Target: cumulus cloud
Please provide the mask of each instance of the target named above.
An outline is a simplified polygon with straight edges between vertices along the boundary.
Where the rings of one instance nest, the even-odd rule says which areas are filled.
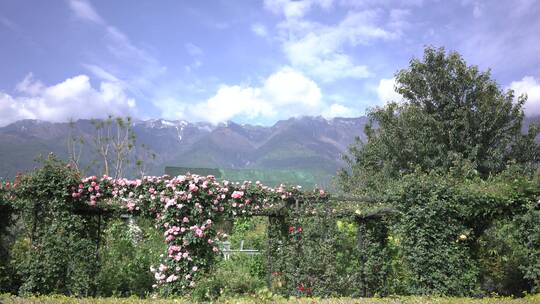
[[[521,80],[512,82],[509,87],[515,92],[516,96],[518,96],[522,94],[526,94],[528,98],[525,104],[524,109],[526,114],[531,115],[540,115],[540,81],[530,76],[524,76]]]
[[[379,83],[376,89],[377,95],[381,104],[384,104],[393,101],[398,102],[402,100],[402,96],[395,91],[395,79],[393,78],[386,79],[382,78],[384,79],[380,79]]]
[[[324,109],[321,90],[316,83],[298,71],[287,66],[268,76],[260,86],[226,85],[220,86],[215,94],[205,101],[188,106],[179,105],[173,101],[168,100],[158,103],[163,111],[163,115],[169,118],[183,118],[191,120],[201,120],[216,123],[223,122],[241,116],[249,119],[264,118],[270,118],[320,114]]]
[[[373,10],[363,10],[365,11],[350,12],[337,25],[327,25],[298,19],[282,21],[278,26],[283,50],[291,65],[324,82],[331,82],[345,78],[364,78],[371,75],[366,65],[358,64],[351,56],[346,53],[346,48],[369,44],[375,40],[386,40],[398,37],[398,31],[389,31],[376,24],[380,18],[380,12]],[[388,18],[398,20],[390,25],[395,28],[403,19],[404,14],[395,14],[395,18],[391,16]]]
[[[359,113],[355,110],[341,104],[334,103],[329,106],[322,114],[325,118],[344,117],[357,117]]]
[[[85,75],[80,75],[67,79],[60,83],[50,86],[46,86],[39,81],[33,79],[31,73],[16,86],[17,95],[13,96],[0,91],[0,125],[5,125],[20,119],[37,119],[57,122],[71,119],[92,118],[105,118],[108,114],[120,116],[133,115],[135,112],[136,102],[125,94],[123,87],[119,84],[114,82],[101,82],[98,89],[92,87],[89,77]]]

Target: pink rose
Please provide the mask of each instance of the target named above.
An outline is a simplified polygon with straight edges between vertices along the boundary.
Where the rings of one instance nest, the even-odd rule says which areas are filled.
[[[162,264],[160,264],[159,269],[160,272],[163,272],[167,270],[168,268],[166,265]]]
[[[244,192],[240,191],[234,191],[231,196],[233,199],[237,199],[241,198],[244,194]]]

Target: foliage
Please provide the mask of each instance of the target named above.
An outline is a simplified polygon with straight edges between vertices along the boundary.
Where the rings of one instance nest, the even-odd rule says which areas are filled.
[[[198,283],[192,293],[193,299],[204,301],[211,300],[215,300],[221,297],[228,297],[241,295],[254,294],[260,289],[265,286],[265,278],[255,271],[253,266],[262,263],[262,256],[233,255],[230,260],[220,260]]]
[[[398,186],[393,190],[392,199],[400,213],[394,228],[397,233],[405,266],[408,291],[414,294],[440,294],[463,295],[479,294],[482,266],[486,268],[486,251],[489,247],[482,244],[486,239],[485,232],[490,229],[496,229],[493,223],[510,219],[518,220],[530,204],[537,201],[540,196],[539,181],[536,177],[528,176],[510,167],[506,172],[485,180],[478,178],[466,180],[446,174],[427,174],[419,172],[405,176]],[[530,264],[536,264],[534,253],[535,244],[527,243],[520,249],[531,253],[532,257],[525,259],[515,257],[514,261],[519,268],[534,269]],[[540,222],[537,218],[531,218],[528,226],[518,234],[514,240],[523,240],[523,235],[532,236],[533,241],[537,234],[536,228]]]
[[[518,249],[524,256],[525,262],[519,266],[520,270],[525,274],[524,278],[531,280],[533,284],[533,292],[540,292],[540,204],[538,199],[528,204],[526,212],[515,219],[515,224],[517,228],[514,231],[514,238],[518,243]]]
[[[338,273],[341,266],[337,257],[337,238],[339,233],[335,225],[335,219],[331,217],[301,217],[294,212],[286,222],[286,234],[272,239],[272,243],[277,247],[272,257],[274,262],[272,272],[275,279],[283,285],[276,290],[283,294],[298,296],[324,295],[329,296],[338,294],[349,286],[343,284],[349,275],[345,273]]]
[[[519,243],[521,238],[516,232],[518,231],[516,226],[517,222],[502,219],[495,222],[478,240],[479,250],[480,277],[482,288],[487,294],[512,295],[523,296],[524,291],[531,290],[531,281],[525,278],[523,271],[520,266],[528,264],[526,253],[528,249],[523,250]]]
[[[469,247],[472,240],[475,236],[471,235],[472,229],[466,226],[463,220],[464,215],[460,211],[461,198],[451,184],[432,176],[422,175],[417,178],[406,176],[403,186],[399,191],[397,199],[401,215],[396,226],[403,254],[403,261],[407,270],[406,283],[408,294],[435,294],[468,295],[476,293],[478,273],[478,267]]]
[[[514,93],[510,90],[504,92],[492,78],[489,71],[482,72],[475,66],[468,66],[461,56],[454,52],[446,53],[443,48],[437,49],[429,47],[425,49],[423,60],[412,59],[408,68],[400,71],[396,75],[396,90],[403,98],[401,103],[392,102],[383,107],[375,108],[369,113],[370,121],[365,130],[367,142],[359,142],[350,148],[350,155],[346,159],[351,168],[350,172],[344,170],[340,174],[340,183],[348,191],[383,190],[386,181],[413,172],[419,168],[423,171],[436,170],[446,172],[458,162],[469,164],[484,177],[503,171],[510,160],[522,164],[536,163],[540,158],[538,146],[534,140],[540,129],[536,126],[529,126],[528,134],[521,134],[523,119],[523,106],[527,96],[521,96],[514,103]]]
[[[269,271],[271,275],[271,285],[274,291],[287,295],[298,296],[334,296],[338,295],[359,296],[382,295],[390,293],[387,282],[390,275],[391,258],[386,247],[387,231],[386,226],[366,218],[360,222],[355,216],[355,212],[346,212],[347,208],[340,210],[336,204],[328,204],[316,211],[308,211],[302,208],[291,209],[288,216],[283,218],[270,218],[269,235]]]
[[[153,290],[154,279],[149,270],[152,265],[159,261],[159,256],[167,249],[163,243],[163,238],[153,226],[153,222],[143,218],[135,219],[134,218],[112,220],[103,233],[103,240],[99,250],[100,264],[100,271],[96,278],[97,292],[98,296],[129,296],[134,295],[143,296],[151,294]]]
[[[10,246],[8,238],[8,229],[12,222],[12,206],[8,202],[8,192],[12,185],[8,182],[5,183],[0,180],[0,290],[13,291],[13,277],[15,276],[14,271],[9,265],[10,255],[9,248]]]
[[[93,287],[92,283],[97,267],[94,259],[88,258],[88,254],[93,252],[96,245],[96,229],[95,220],[87,216],[75,214],[73,201],[69,192],[71,186],[79,180],[77,176],[72,169],[50,156],[43,164],[42,168],[20,178],[18,186],[13,189],[14,201],[14,207],[18,209],[23,222],[26,226],[26,233],[25,237],[29,239],[30,245],[18,269],[20,276],[25,279],[20,289],[20,293],[50,293],[54,292],[82,296],[91,294]]]
[[[491,265],[481,248],[482,237],[499,220],[514,218],[513,229],[528,238],[513,237],[512,248],[524,253],[513,264],[532,282],[537,282],[538,256],[538,230],[537,203],[540,196],[540,180],[528,170],[515,165],[496,176],[483,180],[466,166],[452,168],[449,173],[424,173],[420,171],[407,175],[375,203],[328,202],[329,197],[324,191],[302,192],[297,188],[269,188],[257,183],[236,184],[216,181],[212,176],[145,177],[140,180],[89,177],[80,179],[72,169],[50,157],[41,169],[20,178],[17,187],[8,191],[11,201],[21,214],[27,233],[17,244],[14,256],[23,282],[20,293],[61,293],[75,295],[147,295],[152,289],[164,296],[190,294],[200,299],[212,299],[237,292],[253,294],[264,285],[266,272],[273,292],[295,297],[362,296],[388,295],[395,293],[461,295],[481,295],[482,272]],[[222,237],[215,224],[224,220],[236,219],[232,240],[247,239],[251,244],[265,250],[265,255],[235,262],[241,265],[238,269],[227,262],[214,263],[219,252],[217,245]],[[104,243],[99,242],[99,214],[117,215],[123,214],[154,218],[158,232],[142,226],[142,233],[136,232],[134,226],[112,221],[105,232]],[[399,214],[382,212],[388,207],[395,208]],[[268,217],[268,221],[247,218],[260,215]],[[159,242],[158,231],[165,236],[165,244]],[[263,235],[265,226],[269,228],[267,240]],[[262,258],[268,258],[268,268],[263,265]],[[463,179],[463,172],[471,172],[468,179]],[[152,268],[153,278],[146,271]],[[158,260],[161,250],[167,250]]]
[[[260,217],[252,217],[250,218],[244,217],[235,219],[234,222],[232,234],[228,238],[233,248],[239,248],[242,240],[244,243],[244,248],[247,249],[265,250],[267,246],[267,240],[266,231],[268,226],[266,218]]]

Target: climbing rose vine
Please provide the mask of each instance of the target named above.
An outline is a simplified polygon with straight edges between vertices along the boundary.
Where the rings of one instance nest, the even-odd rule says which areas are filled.
[[[258,182],[231,183],[226,181],[219,182],[212,176],[187,175],[174,177],[145,177],[137,180],[115,179],[105,176],[101,178],[93,176],[82,179],[79,185],[72,188],[72,197],[90,208],[119,209],[129,213],[155,217],[157,227],[163,231],[167,249],[159,265],[151,268],[156,281],[155,288],[161,288],[166,293],[182,293],[186,288],[193,287],[200,272],[208,267],[219,250],[217,243],[223,237],[212,228],[219,216],[244,216],[276,212],[286,204],[297,201],[318,201],[326,199],[326,194],[322,189],[311,192],[302,192],[299,187],[289,187],[281,186],[273,188],[265,186]]]

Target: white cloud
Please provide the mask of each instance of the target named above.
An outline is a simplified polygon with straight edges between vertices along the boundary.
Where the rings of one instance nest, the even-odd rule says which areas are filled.
[[[134,115],[136,105],[135,100],[128,97],[120,84],[111,82],[101,82],[98,90],[92,87],[88,76],[80,75],[67,79],[62,82],[48,87],[35,80],[29,75],[15,87],[19,95],[15,96],[0,92],[0,125],[5,125],[20,119],[37,119],[57,122],[83,118],[100,118],[105,117],[109,114],[120,116]]]
[[[98,24],[104,25],[105,22],[88,1],[84,0],[70,0],[69,5],[71,9],[75,14],[79,18]]]
[[[203,54],[203,50],[199,47],[192,43],[189,43],[189,42],[185,44],[186,51],[192,56],[200,56]]]
[[[322,96],[320,89],[316,83],[299,72],[291,68],[286,67],[268,77],[264,84],[263,91],[263,95],[265,99],[270,101],[275,105],[280,107],[287,106],[296,106],[305,107],[308,112],[316,108],[320,105]]]
[[[340,104],[334,103],[324,111],[322,115],[326,118],[343,117],[357,117],[359,113],[355,110]]]
[[[316,83],[299,72],[289,67],[285,67],[270,75],[260,86],[224,85],[220,86],[215,95],[205,101],[188,106],[168,100],[156,104],[163,110],[162,115],[168,118],[182,118],[190,120],[200,120],[217,123],[229,120],[239,116],[250,119],[283,117],[320,114],[324,106],[321,91]]]
[[[268,34],[266,27],[262,24],[258,23],[254,24],[251,27],[252,32],[256,34],[258,36],[262,37],[266,37]]]
[[[101,79],[107,81],[112,82],[116,82],[120,83],[122,81],[121,80],[111,73],[107,71],[103,68],[99,66],[91,64],[82,64],[82,66],[89,70],[92,74]]]
[[[275,114],[270,104],[261,98],[261,90],[258,88],[236,86],[228,86],[224,85],[219,88],[216,94],[205,102],[200,103],[186,109],[186,115],[197,120],[202,120],[216,123],[226,121],[238,115],[241,115],[250,119],[265,115],[271,115]]]
[[[402,100],[402,96],[395,91],[395,81],[394,77],[389,79],[380,79],[379,83],[376,89],[377,94],[380,102],[381,104],[385,104],[392,101],[399,102]]]
[[[134,45],[126,35],[121,31],[115,27],[107,25],[105,28],[106,38],[108,42],[106,46],[109,51],[110,52],[117,57],[117,58],[135,65],[144,65],[145,67],[160,68],[158,61],[144,50]]]
[[[264,7],[275,14],[280,14],[284,15],[288,19],[297,18],[301,18],[315,6],[317,6],[324,9],[328,9],[332,7],[334,0],[303,0],[299,1],[283,0],[264,0]]]
[[[28,95],[33,96],[37,95],[43,90],[44,86],[45,85],[38,80],[34,80],[33,78],[33,74],[29,72],[22,81],[17,84],[15,88],[17,92],[24,93]]]
[[[122,65],[122,68],[128,70],[122,78],[131,83],[130,88],[138,84],[147,84],[153,81],[153,79],[162,74],[167,68],[162,66],[159,61],[145,50],[135,45],[124,32],[108,23],[95,9],[89,1],[85,0],[69,0],[69,6],[75,16],[82,20],[89,21],[97,25],[103,30],[104,34],[105,47],[114,57],[110,66],[115,66]],[[98,77],[103,78],[117,77],[111,74],[105,76],[106,70],[98,71],[98,65],[92,64],[83,65]],[[111,56],[107,56],[107,61],[111,60]],[[136,93],[138,90],[131,90]]]
[[[285,54],[293,66],[302,70],[312,76],[325,82],[330,82],[345,78],[363,78],[371,76],[367,65],[357,64],[353,58],[345,52],[345,48],[368,44],[375,40],[381,39],[385,40],[397,38],[398,34],[384,29],[376,24],[379,18],[379,13],[375,11],[349,12],[344,19],[335,26],[329,26],[307,21],[297,20],[287,20],[279,24],[280,33]],[[399,19],[401,23],[403,14],[396,14]]]
[[[519,81],[515,81],[510,84],[510,89],[514,90],[517,97],[522,94],[526,94],[528,98],[524,106],[525,114],[532,115],[540,115],[540,81],[530,76],[525,76]]]

